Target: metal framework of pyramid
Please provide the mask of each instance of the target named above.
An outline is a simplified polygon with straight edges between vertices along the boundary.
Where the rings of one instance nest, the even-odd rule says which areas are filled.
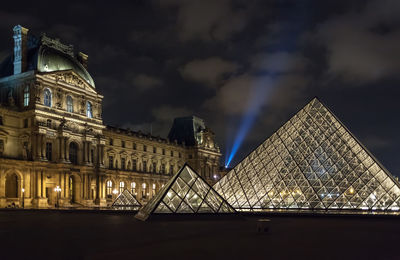
[[[136,198],[132,194],[129,190],[125,189],[122,193],[120,193],[118,197],[115,200],[112,205],[113,208],[120,209],[125,209],[138,210],[141,206],[141,205]]]
[[[189,166],[185,164],[167,183],[138,213],[135,217],[142,220],[146,220],[152,213],[184,213],[188,214],[193,213],[235,213],[234,209],[199,175]]]
[[[245,211],[254,211],[268,209],[325,209],[339,210],[343,209],[356,210],[399,210],[400,202],[400,184],[316,97],[238,164],[214,186],[215,190],[225,198],[235,209]]]

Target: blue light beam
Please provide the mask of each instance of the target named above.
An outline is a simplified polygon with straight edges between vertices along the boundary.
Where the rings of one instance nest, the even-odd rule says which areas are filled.
[[[252,92],[249,96],[247,109],[243,117],[238,131],[234,140],[234,142],[229,154],[226,160],[225,167],[228,168],[233,159],[244,140],[244,139],[251,128],[261,108],[270,89],[270,86],[264,82],[259,83],[254,85],[251,91]]]

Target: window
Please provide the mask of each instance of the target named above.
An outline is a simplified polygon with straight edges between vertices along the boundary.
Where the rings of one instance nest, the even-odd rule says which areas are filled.
[[[46,158],[50,161],[52,161],[52,143],[48,142],[46,144]]]
[[[156,153],[156,147],[153,147],[153,153]]]
[[[147,162],[145,161],[143,161],[143,171],[146,172],[147,172]]]
[[[154,196],[156,192],[156,185],[154,182],[152,185],[152,196]]]
[[[92,103],[89,101],[87,101],[86,108],[86,114],[88,118],[93,118]]]
[[[179,151],[179,158],[181,158],[181,153]]]
[[[136,150],[136,143],[133,143],[133,149]]]
[[[29,88],[27,85],[24,90],[23,97],[24,103],[24,107],[30,106],[29,105],[30,96],[29,92]]]
[[[131,182],[131,193],[134,195],[136,195],[136,183],[135,182]]]
[[[51,91],[47,88],[44,91],[44,105],[48,107],[51,107],[52,105],[52,95]]]
[[[23,125],[24,128],[28,128],[28,119],[24,119],[23,123],[24,127]]]
[[[121,169],[124,170],[125,170],[125,166],[126,160],[125,158],[121,158]]]
[[[165,149],[162,149],[162,155],[165,155]]]
[[[146,198],[146,183],[143,183],[142,186],[142,197],[145,198]]]
[[[46,126],[50,128],[51,128],[52,124],[52,120],[48,119],[46,122]]]
[[[137,161],[138,160],[134,159],[132,161],[132,169],[133,171],[137,171]]]
[[[172,176],[174,169],[174,165],[171,164],[170,167],[169,172]]]
[[[3,125],[3,118],[0,114],[0,125]]]
[[[162,164],[161,167],[161,173],[164,174],[165,174],[165,168],[166,170],[165,164]]]
[[[76,143],[72,142],[71,142],[69,146],[69,158],[71,162],[71,163],[76,164],[78,164],[78,145]]]
[[[153,163],[153,173],[156,173],[156,163]]]
[[[67,112],[68,112],[72,113],[73,111],[73,100],[71,96],[67,96]]]
[[[189,154],[189,159],[192,159],[193,158],[192,154]]]
[[[111,137],[109,141],[111,146],[113,145],[113,139]]]
[[[119,184],[119,193],[122,193],[123,192],[125,187],[125,183],[121,181]]]
[[[0,139],[0,156],[4,155],[3,154],[4,148],[4,140]]]
[[[122,148],[125,148],[125,141],[121,141],[121,144]]]
[[[143,145],[143,151],[147,152],[145,151],[147,151],[147,146],[145,145]]]
[[[112,169],[113,169],[113,163],[114,165],[113,161],[114,162],[113,156],[109,156],[109,168]]]
[[[171,157],[175,156],[174,155],[173,151],[170,152]]]
[[[112,193],[112,187],[113,185],[111,180],[108,180],[106,184],[107,188],[106,189],[106,193],[107,195],[111,195]]]
[[[91,157],[91,162],[94,163],[94,151],[92,148],[90,151],[90,157],[91,155],[90,159]]]

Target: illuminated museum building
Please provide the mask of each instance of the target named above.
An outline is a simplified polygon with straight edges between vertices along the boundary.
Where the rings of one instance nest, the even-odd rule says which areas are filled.
[[[32,36],[27,29],[18,25],[14,27],[14,52],[0,64],[0,207],[6,207],[11,205],[42,208],[53,207],[58,202],[60,206],[74,207],[85,206],[108,206],[123,190],[128,189],[142,204],[149,200],[186,162],[198,172],[212,185],[220,176],[219,169],[220,151],[214,140],[214,134],[205,125],[203,120],[194,116],[175,119],[168,138],[161,138],[138,132],[105,125],[102,120],[102,95],[97,92],[94,81],[87,70],[88,56],[80,52],[76,56],[72,46],[63,44],[57,39],[52,39],[43,34],[39,37]]]

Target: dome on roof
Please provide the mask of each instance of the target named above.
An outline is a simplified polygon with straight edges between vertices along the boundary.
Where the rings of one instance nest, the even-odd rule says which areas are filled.
[[[40,72],[48,72],[68,70],[72,70],[80,76],[89,84],[94,87],[95,87],[94,81],[88,72],[79,61],[75,58],[69,55],[55,49],[43,45],[38,49],[37,64],[36,68]]]

